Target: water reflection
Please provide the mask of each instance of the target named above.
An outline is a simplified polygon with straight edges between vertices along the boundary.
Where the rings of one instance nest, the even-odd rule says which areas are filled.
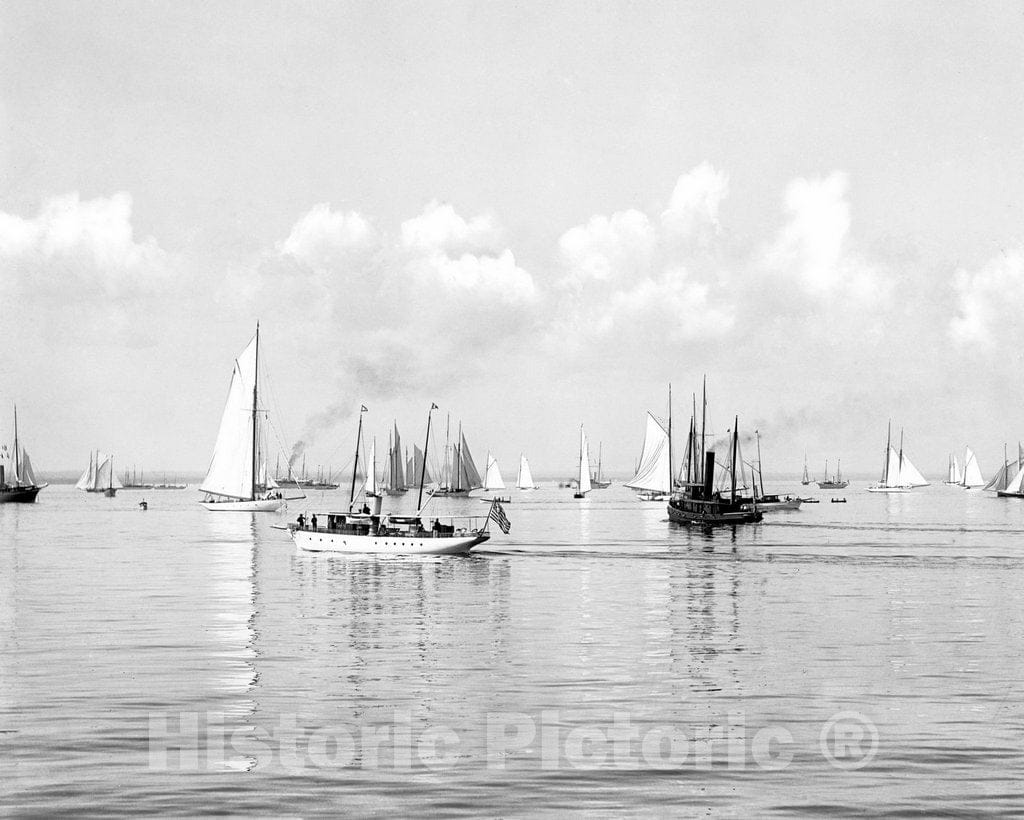
[[[235,745],[233,751],[244,751],[247,745],[252,745],[252,723],[258,707],[256,692],[259,677],[257,667],[260,652],[258,627],[259,599],[257,559],[260,536],[255,514],[225,513],[205,514],[204,526],[208,537],[206,552],[211,601],[215,602],[216,608],[212,615],[214,626],[209,630],[221,646],[218,654],[221,670],[214,680],[214,686],[225,694],[217,700],[217,707],[223,711],[226,726],[233,731],[240,729],[240,742]],[[224,761],[226,768],[248,770],[257,764],[256,754],[229,754]]]

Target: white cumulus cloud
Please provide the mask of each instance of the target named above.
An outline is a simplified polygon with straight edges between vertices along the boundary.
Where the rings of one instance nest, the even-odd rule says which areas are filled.
[[[952,339],[960,345],[977,344],[989,348],[1006,341],[1009,332],[1019,341],[1021,337],[1017,331],[1024,308],[1024,252],[1018,249],[1004,254],[990,261],[979,270],[972,273],[965,270],[958,270],[954,276],[953,285],[956,296],[957,315],[951,319],[949,329]]]

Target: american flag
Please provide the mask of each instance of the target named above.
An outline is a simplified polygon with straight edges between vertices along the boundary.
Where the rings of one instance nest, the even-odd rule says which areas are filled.
[[[511,525],[500,502],[496,500],[492,502],[492,505],[488,516],[488,520],[493,520],[504,534],[508,534],[510,530]]]

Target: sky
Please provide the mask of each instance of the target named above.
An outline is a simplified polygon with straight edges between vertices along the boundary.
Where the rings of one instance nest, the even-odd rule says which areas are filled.
[[[839,457],[847,471],[878,472],[890,418],[920,470],[940,481],[950,453],[971,445],[988,474],[1024,434],[1024,325],[1024,74],[1020,70],[1024,9],[1019,3],[459,2],[11,2],[0,13],[0,297],[6,342],[0,349],[0,408],[18,404],[21,435],[39,471],[84,469],[94,447],[149,470],[202,471],[209,462],[233,363],[260,321],[267,405],[285,451],[303,440],[309,463],[339,466],[350,458],[358,408],[381,440],[395,419],[408,443],[422,438],[430,403],[463,427],[474,452],[495,451],[508,476],[523,451],[537,474],[570,474],[582,423],[611,471],[628,472],[639,454],[647,409],[666,417],[668,383],[673,384],[675,430],[683,429],[705,374],[711,430],[760,430],[766,473],[792,473]],[[0,429],[9,436],[12,411],[0,409]]]

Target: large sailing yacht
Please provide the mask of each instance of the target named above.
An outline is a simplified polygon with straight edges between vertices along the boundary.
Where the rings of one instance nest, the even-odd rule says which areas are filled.
[[[259,326],[257,322],[255,335],[234,363],[227,401],[223,413],[210,467],[199,489],[204,495],[203,506],[210,511],[270,512],[278,510],[284,503],[284,498],[267,471],[265,434],[266,414],[259,403]]]

